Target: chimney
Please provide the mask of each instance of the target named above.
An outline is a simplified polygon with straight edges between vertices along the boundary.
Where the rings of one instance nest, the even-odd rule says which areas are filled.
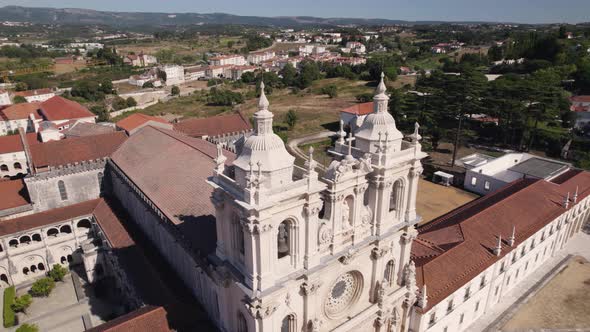
[[[22,127],[19,127],[18,130],[22,145],[24,149],[27,164],[30,174],[35,175],[35,167],[33,163],[31,155],[30,150],[25,131]]]

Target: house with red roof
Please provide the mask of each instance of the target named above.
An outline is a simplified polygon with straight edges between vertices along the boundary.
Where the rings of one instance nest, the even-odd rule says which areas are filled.
[[[366,116],[374,111],[374,102],[367,102],[365,103],[356,104],[340,111],[340,120],[343,122],[344,126],[347,126],[353,129],[360,128]]]
[[[74,120],[78,121],[95,123],[96,115],[89,111],[87,108],[76,102],[59,96],[54,96],[40,104],[39,110],[44,120],[51,122],[57,126],[61,130],[69,128],[69,127],[66,123]]]
[[[11,105],[0,106],[0,135],[6,135],[17,130],[18,128],[22,128],[29,132],[36,132],[38,128],[38,124],[43,120],[43,118],[39,111],[40,102],[32,102],[30,103],[23,103]]]
[[[3,105],[8,105],[12,104],[9,93],[7,91],[0,89],[0,106]]]
[[[174,126],[162,118],[147,115],[140,113],[135,113],[117,122],[116,125],[117,129],[125,131],[129,136],[133,134],[140,129],[148,125],[152,126],[172,130]]]
[[[56,95],[52,89],[48,88],[40,89],[13,92],[12,97],[20,96],[25,98],[26,101],[30,103],[33,102],[42,102],[48,100]]]
[[[24,132],[21,134],[17,134],[4,136],[0,136],[0,178],[5,179],[9,179],[15,177],[21,177],[29,173],[29,164],[26,153],[25,148],[28,145],[35,145],[40,143],[37,133],[30,133],[24,134]]]

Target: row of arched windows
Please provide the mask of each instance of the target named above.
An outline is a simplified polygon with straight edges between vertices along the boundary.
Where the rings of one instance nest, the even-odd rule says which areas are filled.
[[[9,247],[18,247],[19,244],[28,244],[32,242],[42,242],[41,234],[36,233],[31,235],[24,235],[19,238],[14,238],[9,241]],[[61,233],[66,234],[71,234],[72,232],[70,225],[63,225],[60,227],[54,227],[50,228],[46,231],[47,236],[52,236],[54,237]],[[86,219],[82,219],[75,225],[79,229],[91,229],[91,224],[90,220]],[[4,251],[3,250],[2,245],[0,245],[0,252]]]
[[[290,314],[285,316],[281,322],[280,332],[293,332],[297,331],[296,318],[294,314]],[[248,332],[247,323],[245,317],[240,311],[238,314],[237,327],[237,332]]]
[[[13,164],[13,168],[17,170],[22,170],[23,168],[21,163],[20,162],[16,162]],[[7,164],[4,164],[0,165],[0,171],[4,171],[5,172],[9,171],[8,165]]]

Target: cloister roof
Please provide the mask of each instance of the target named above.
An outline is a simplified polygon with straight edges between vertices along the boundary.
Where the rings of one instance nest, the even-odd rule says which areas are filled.
[[[90,332],[142,332],[146,331],[155,332],[166,332],[171,331],[166,318],[166,312],[163,307],[159,307],[148,305],[93,328],[85,331]]]

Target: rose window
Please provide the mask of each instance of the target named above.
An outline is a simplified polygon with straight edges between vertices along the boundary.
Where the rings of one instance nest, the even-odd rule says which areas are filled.
[[[362,278],[359,272],[349,272],[342,275],[335,280],[330,290],[325,303],[325,310],[327,315],[332,317],[341,314],[353,304],[355,303],[359,296],[362,285]]]

